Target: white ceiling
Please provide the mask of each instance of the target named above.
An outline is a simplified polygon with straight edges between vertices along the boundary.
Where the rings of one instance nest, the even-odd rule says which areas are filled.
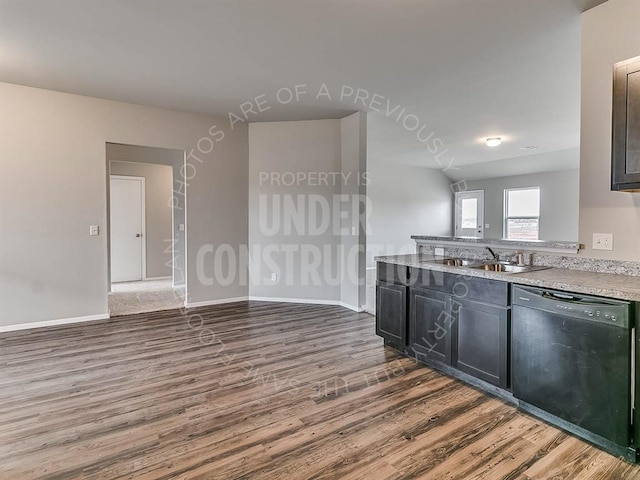
[[[370,161],[392,161],[438,168],[437,154],[442,165],[463,165],[531,155],[523,146],[536,145],[535,154],[574,149],[579,146],[580,72],[580,12],[604,0],[116,0],[0,0],[0,81],[160,107],[216,115],[241,114],[240,105],[261,95],[268,110],[257,115],[248,112],[248,122],[342,117],[356,110],[369,110]],[[355,95],[339,98],[344,84],[382,102],[380,113],[354,100]],[[410,129],[418,120],[424,137],[433,132],[430,142],[422,143],[396,119],[400,112],[417,116],[406,119]],[[496,149],[486,148],[480,140],[488,136],[502,136],[506,141]],[[283,105],[288,89],[303,83],[299,99]],[[316,95],[324,83],[331,98]],[[386,115],[387,101],[395,113]]]

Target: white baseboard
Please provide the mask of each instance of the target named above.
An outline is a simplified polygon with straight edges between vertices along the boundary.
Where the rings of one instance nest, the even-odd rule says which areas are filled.
[[[363,311],[362,309],[345,303],[340,301],[326,300],[309,299],[291,298],[269,297],[263,297],[249,296],[249,301],[262,301],[266,302],[287,303],[314,304],[337,306],[340,306],[351,310],[357,312]]]
[[[186,308],[191,308],[216,305],[246,301],[257,301],[281,303],[317,304],[322,305],[340,306],[356,312],[360,312],[364,311],[363,307],[356,307],[340,301],[309,299],[292,298],[272,297],[267,297],[249,296],[247,297],[240,297],[207,301],[185,303]]]
[[[336,304],[338,305],[358,313],[363,312],[364,312],[364,307],[357,307],[347,304],[343,302],[340,302]]]
[[[99,314],[97,315],[93,315],[60,319],[35,322],[5,326],[0,326],[0,333],[14,331],[37,328],[56,326],[78,323],[99,320],[104,320],[110,318],[109,314]]]
[[[164,276],[160,277],[146,277],[142,280],[145,281],[151,281],[168,280],[172,280],[172,276]]]
[[[249,298],[245,296],[246,297],[241,297],[222,299],[212,300],[197,302],[185,302],[185,308],[193,308],[207,306],[217,305],[229,303],[233,303],[245,301],[249,300]]]
[[[258,297],[250,296],[252,297],[240,297],[197,302],[185,303],[185,308],[192,308],[217,305],[247,301],[259,301],[281,303],[289,303],[314,304],[340,306],[356,312],[361,312],[365,310],[361,307],[360,308],[338,301],[292,298]],[[109,319],[110,314],[98,314],[93,315],[60,319],[26,323],[6,326],[0,326],[0,333],[29,329],[58,326],[70,324]]]

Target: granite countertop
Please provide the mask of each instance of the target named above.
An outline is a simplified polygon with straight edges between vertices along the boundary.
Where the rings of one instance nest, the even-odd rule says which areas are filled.
[[[564,250],[571,251],[575,253],[581,249],[581,245],[577,242],[559,241],[531,240],[490,239],[486,238],[462,237],[440,236],[414,235],[410,237],[417,242],[424,242],[436,245],[439,244],[448,244],[452,243],[473,246],[483,246],[487,245],[511,248],[534,250],[546,249],[555,250]]]
[[[471,268],[446,266],[428,261],[444,258],[430,255],[414,254],[387,256],[376,257],[375,261],[428,269],[473,277],[479,277],[519,284],[555,289],[565,291],[640,302],[640,277],[627,275],[607,273],[598,273],[571,269],[555,268],[519,273],[494,272]]]

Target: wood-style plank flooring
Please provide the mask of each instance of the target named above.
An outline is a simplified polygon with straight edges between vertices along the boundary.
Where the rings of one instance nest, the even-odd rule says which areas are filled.
[[[117,479],[399,479],[640,479],[640,467],[630,465],[468,386],[385,349],[374,333],[374,319],[370,315],[354,313],[339,307],[247,302],[188,311],[189,315],[176,311],[128,316],[100,322],[0,334],[0,479]]]

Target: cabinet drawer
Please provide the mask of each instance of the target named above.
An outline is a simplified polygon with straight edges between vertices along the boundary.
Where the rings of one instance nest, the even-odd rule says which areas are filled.
[[[509,283],[497,280],[493,280],[484,278],[468,277],[460,275],[448,277],[448,286],[447,291],[452,294],[453,301],[468,299],[499,306],[508,306],[510,292]]]
[[[433,270],[414,267],[410,267],[410,285],[413,287],[433,290],[439,292],[449,293],[449,290],[456,276],[451,274]]]
[[[395,283],[395,284],[408,285],[409,283],[409,267],[390,263],[378,262],[377,265],[377,276],[378,282]]]

